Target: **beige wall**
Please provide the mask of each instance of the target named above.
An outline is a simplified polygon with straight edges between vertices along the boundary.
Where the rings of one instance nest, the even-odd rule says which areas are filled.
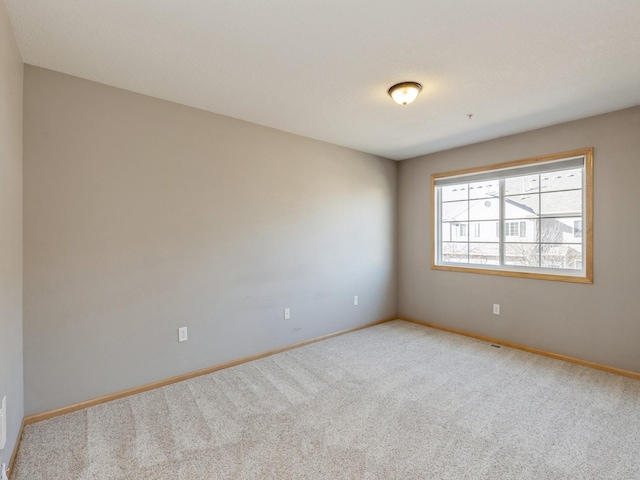
[[[5,9],[4,2],[0,1],[0,402],[3,396],[7,395],[7,441],[2,457],[2,462],[7,463],[13,450],[23,415],[23,389],[22,250],[22,111],[23,65]]]
[[[640,106],[630,109],[425,156],[401,162],[399,168],[399,259],[398,308],[401,315],[465,330],[634,371],[640,371],[640,284],[638,277],[640,260]],[[587,285],[430,270],[430,174],[485,165],[591,146],[595,147],[594,172],[594,285]],[[501,316],[492,315],[492,303],[501,303]]]
[[[395,236],[396,162],[34,67],[25,67],[25,410],[29,415],[395,315],[396,311]],[[189,326],[189,341],[177,343],[177,327]],[[292,320],[283,321],[283,308],[291,307]],[[353,307],[353,295],[360,296],[360,306]]]

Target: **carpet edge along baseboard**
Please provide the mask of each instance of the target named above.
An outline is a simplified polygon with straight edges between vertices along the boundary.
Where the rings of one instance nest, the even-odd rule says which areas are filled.
[[[496,344],[547,357],[579,365],[638,380],[640,380],[640,373],[606,365],[544,350],[516,343],[462,330],[444,326],[404,316],[397,316],[398,319],[424,326],[476,339],[489,343]]]
[[[397,319],[432,328],[524,351],[615,374],[635,379],[640,381],[640,373],[597,363],[520,344],[466,331],[404,316],[394,316],[351,328],[271,350],[172,377],[162,380],[84,401],[75,404],[44,412],[27,416],[22,420],[25,426],[96,405],[140,393],[228,368],[272,355],[373,326],[388,322]]]
[[[133,395],[228,368],[272,355],[342,335],[397,319],[447,332],[472,338],[486,342],[500,345],[598,370],[631,378],[640,381],[640,373],[576,358],[483,335],[403,316],[394,316],[319,337],[227,362],[136,387],[53,410],[28,416],[23,418],[16,444],[9,463],[9,474],[11,473],[22,438],[23,431],[25,426],[103,403]]]
[[[56,409],[24,417],[24,424],[28,425],[70,413],[104,403],[159,388],[186,380],[204,375],[262,358],[342,335],[397,319],[397,316],[386,318],[355,327],[292,344],[216,365],[198,370],[189,372],[165,379],[99,397]]]
[[[8,466],[7,470],[7,474],[10,478],[12,470],[16,460],[18,450],[21,442],[24,429],[26,425],[26,418],[23,418],[21,424],[18,434],[16,443],[13,450]]]

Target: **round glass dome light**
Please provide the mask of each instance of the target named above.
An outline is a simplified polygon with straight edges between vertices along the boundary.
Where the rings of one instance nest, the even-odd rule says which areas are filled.
[[[388,93],[394,101],[398,104],[403,105],[407,105],[411,103],[416,99],[422,88],[422,85],[416,82],[403,82],[392,86],[388,91]]]

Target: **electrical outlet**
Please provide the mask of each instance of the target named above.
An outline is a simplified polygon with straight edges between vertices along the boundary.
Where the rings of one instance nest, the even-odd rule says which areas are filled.
[[[358,296],[354,296],[353,299],[353,305],[356,306],[359,304],[359,300]]]
[[[180,327],[178,330],[178,340],[179,342],[183,342],[188,340],[188,333],[186,325],[185,327]]]
[[[290,312],[290,308],[285,308],[284,311],[284,320],[289,320],[291,316]]]
[[[0,467],[1,480],[8,480],[6,468],[6,466],[3,462]]]
[[[493,314],[496,315],[500,315],[500,304],[493,304]]]

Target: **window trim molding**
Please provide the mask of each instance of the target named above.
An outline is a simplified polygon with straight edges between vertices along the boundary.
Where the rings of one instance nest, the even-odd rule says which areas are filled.
[[[431,232],[430,236],[431,250],[431,270],[472,273],[555,281],[588,284],[593,284],[593,188],[594,184],[593,173],[593,167],[594,147],[580,149],[496,164],[433,174],[431,176],[430,210],[431,222]],[[583,225],[582,233],[584,238],[585,257],[585,276],[562,275],[546,273],[539,273],[471,267],[465,267],[446,265],[437,265],[436,260],[436,236],[437,232],[436,217],[436,182],[438,178],[472,174],[486,171],[513,168],[538,163],[548,162],[578,156],[584,156],[585,195],[584,218],[586,225]]]

